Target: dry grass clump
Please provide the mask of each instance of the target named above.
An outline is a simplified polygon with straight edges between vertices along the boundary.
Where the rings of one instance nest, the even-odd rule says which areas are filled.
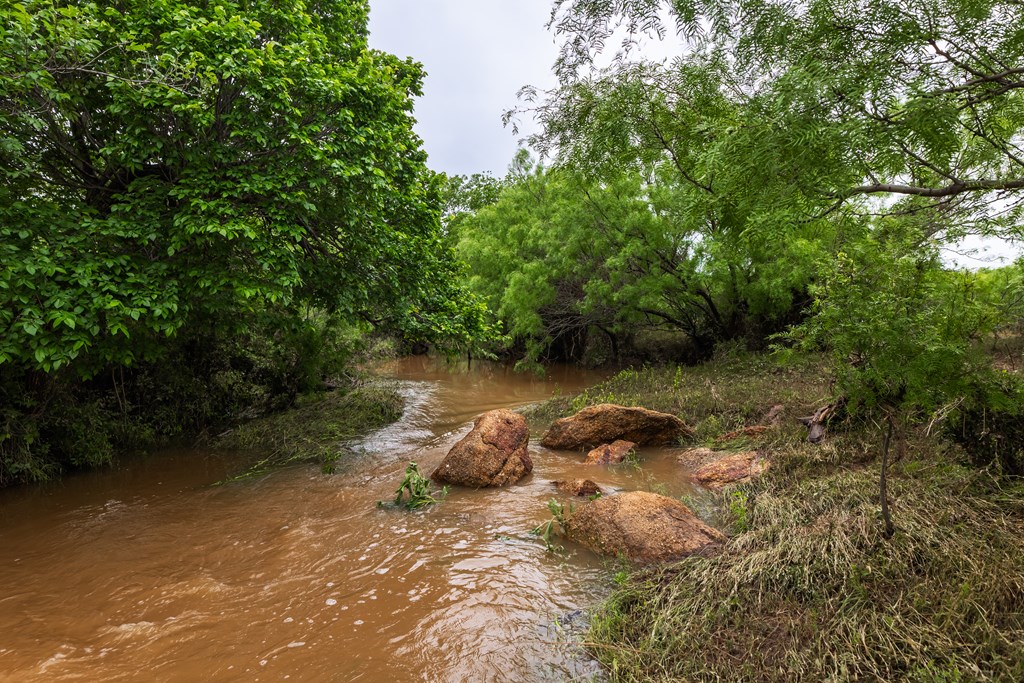
[[[337,460],[344,452],[344,442],[391,423],[401,417],[404,405],[403,399],[394,386],[383,384],[372,384],[346,392],[336,391],[309,401],[295,408],[246,423],[218,439],[216,445],[221,448],[256,451],[266,455],[235,479],[258,475],[282,466],[299,462],[318,462],[327,471],[332,471]]]
[[[897,534],[885,540],[879,511],[877,467],[833,468],[825,475],[808,478],[808,462],[793,454],[793,460],[743,489],[744,497],[731,496],[747,530],[731,540],[722,554],[711,558],[692,558],[673,565],[633,574],[596,615],[587,644],[617,680],[857,681],[913,681],[1024,680],[1024,485],[1009,486],[987,473],[929,460],[911,460],[895,468],[889,483]]]

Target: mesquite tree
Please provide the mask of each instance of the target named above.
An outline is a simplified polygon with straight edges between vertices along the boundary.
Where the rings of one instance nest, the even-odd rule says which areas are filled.
[[[830,348],[840,390],[851,397],[853,407],[877,407],[886,418],[885,456],[897,421],[963,402],[994,400],[988,365],[976,356],[977,339],[996,324],[991,305],[972,290],[971,279],[947,271],[938,256],[942,248],[970,233],[1024,239],[1024,6],[1017,0],[680,0],[558,0],[550,24],[563,41],[556,68],[561,84],[550,92],[524,89],[525,104],[545,125],[532,142],[562,163],[597,175],[615,167],[656,163],[673,170],[692,210],[684,226],[700,245],[725,232],[739,248],[713,257],[743,267],[766,244],[808,245],[795,251],[812,256],[811,268],[780,250],[776,268],[805,268],[814,302],[810,318],[791,335],[808,346]],[[678,32],[687,47],[669,64],[635,60],[634,39],[641,34],[659,36]],[[598,69],[595,56],[608,49],[615,51],[609,65]]]

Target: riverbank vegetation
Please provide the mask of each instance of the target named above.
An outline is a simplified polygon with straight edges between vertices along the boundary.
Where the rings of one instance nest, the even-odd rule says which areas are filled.
[[[717,447],[724,432],[753,423],[776,402],[805,415],[833,401],[846,411],[823,447],[804,443],[798,426],[773,428],[757,446],[773,458],[768,475],[725,493],[717,507],[733,514],[733,537],[722,554],[633,573],[596,617],[587,645],[619,680],[1018,680],[1023,674],[1020,424],[1024,423],[1024,384],[1019,377],[1022,263],[969,273],[950,258],[970,239],[997,238],[1020,244],[1024,206],[1024,39],[1016,0],[937,2],[708,0],[695,2],[560,0],[550,22],[561,41],[555,89],[524,88],[522,107],[506,117],[536,116],[543,126],[529,141],[547,160],[518,157],[491,204],[463,214],[457,226],[460,252],[472,267],[471,285],[499,313],[513,353],[527,365],[544,358],[582,361],[590,353],[644,360],[637,340],[661,333],[683,338],[671,360],[714,360],[692,369],[628,371],[582,395],[538,409],[559,415],[604,400],[665,410],[692,421],[703,444]],[[686,46],[673,60],[646,61],[636,42],[671,33]],[[782,366],[763,356],[738,362],[744,351],[769,349]]]
[[[755,424],[781,404],[784,421],[745,442],[771,457],[768,473],[715,498],[733,533],[722,553],[629,573],[593,622],[587,645],[618,680],[1021,680],[1024,676],[1024,379],[1024,262],[968,272],[950,257],[971,239],[1024,240],[1024,43],[1020,0],[555,0],[551,27],[561,42],[554,89],[526,88],[508,123],[530,115],[541,125],[504,176],[447,177],[429,170],[411,112],[425,76],[420,65],[367,47],[367,1],[193,3],[174,0],[69,3],[23,0],[0,12],[0,486],[49,478],[73,469],[108,464],[116,452],[181,438],[220,434],[219,445],[266,452],[252,472],[302,459],[332,467],[343,440],[400,415],[399,396],[352,380],[352,361],[370,333],[390,335],[398,344],[501,357],[538,371],[546,361],[638,366],[593,389],[532,410],[539,423],[602,401],[643,406],[679,415],[695,426],[697,445],[729,449],[728,433]],[[793,419],[830,403],[844,407],[824,445],[810,445]],[[686,45],[672,61],[644,60],[635,41],[669,33]],[[412,499],[431,495],[410,469]]]
[[[803,356],[781,365],[766,356],[732,351],[695,368],[668,367],[628,370],[574,398],[560,398],[536,408],[530,418],[542,423],[589,405],[610,401],[676,413],[696,427],[695,443],[719,450],[756,448],[770,459],[770,469],[756,480],[688,501],[695,509],[724,523],[731,535],[722,552],[620,574],[613,596],[596,611],[584,644],[618,681],[676,680],[1017,680],[1024,672],[1024,489],[1019,478],[1005,478],[997,461],[978,468],[978,455],[957,446],[963,420],[952,416],[910,429],[889,472],[888,496],[896,530],[886,535],[878,490],[881,462],[878,434],[881,413],[835,420],[824,444],[807,443],[805,429],[793,418],[806,414],[830,396],[830,376],[824,356]],[[729,432],[758,423],[777,405],[783,420],[751,440],[722,440]]]
[[[429,170],[410,114],[424,75],[420,65],[367,47],[367,2],[116,2],[67,3],[26,0],[0,9],[0,485],[45,479],[64,470],[107,463],[116,449],[185,434],[288,404],[311,385],[330,378],[341,356],[323,353],[341,329],[348,335],[383,329],[403,340],[457,348],[487,334],[483,308],[460,287],[459,268],[440,226],[443,178]]]
[[[216,437],[212,444],[220,448],[249,451],[262,454],[261,458],[234,479],[256,476],[287,465],[299,463],[315,463],[326,473],[334,472],[340,458],[349,452],[347,442],[394,422],[402,416],[404,402],[397,389],[382,382],[377,382],[366,385],[336,389],[327,393],[317,392],[304,395],[296,405],[286,410],[248,421]]]

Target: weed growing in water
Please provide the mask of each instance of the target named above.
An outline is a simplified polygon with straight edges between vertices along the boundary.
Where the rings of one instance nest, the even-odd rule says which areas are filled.
[[[665,483],[658,480],[655,476],[648,473],[644,473],[644,479],[643,488],[648,492],[664,496],[669,496],[669,488]]]
[[[422,476],[415,461],[410,461],[406,469],[404,478],[397,490],[393,505],[404,507],[408,510],[415,510],[438,503],[448,494],[448,487],[443,487],[440,492],[430,493],[430,480]],[[383,500],[377,505],[384,505]]]
[[[625,455],[621,464],[628,466],[638,471],[641,470],[640,458],[635,448],[633,448]]]
[[[560,547],[554,542],[557,534],[556,527],[564,533],[565,529],[565,519],[566,513],[565,506],[554,499],[550,499],[547,504],[547,508],[552,513],[552,518],[534,528],[530,533],[539,537],[544,541],[546,550],[551,553]],[[573,509],[571,503],[568,512],[571,513]]]

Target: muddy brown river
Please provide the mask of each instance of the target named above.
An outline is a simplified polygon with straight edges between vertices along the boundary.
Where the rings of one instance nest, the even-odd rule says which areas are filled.
[[[597,666],[571,643],[582,627],[582,613],[608,593],[616,566],[570,543],[552,554],[529,530],[550,517],[545,505],[555,494],[551,480],[587,476],[606,489],[653,489],[676,496],[690,491],[686,474],[675,463],[673,449],[639,449],[641,466],[586,467],[578,455],[548,451],[530,441],[535,471],[519,484],[500,490],[454,489],[441,504],[417,513],[376,507],[377,501],[391,499],[410,458],[430,473],[479,412],[500,407],[515,408],[595,383],[601,376],[572,369],[553,369],[544,380],[496,365],[474,363],[471,369],[417,356],[388,365],[381,372],[397,379],[407,404],[401,420],[358,443],[359,456],[340,474],[323,475],[314,467],[287,468],[254,481],[210,486],[254,459],[254,455],[199,450],[175,451],[128,459],[107,471],[75,476],[53,485],[0,492],[0,680],[5,681],[433,681],[531,681],[600,680]]]

